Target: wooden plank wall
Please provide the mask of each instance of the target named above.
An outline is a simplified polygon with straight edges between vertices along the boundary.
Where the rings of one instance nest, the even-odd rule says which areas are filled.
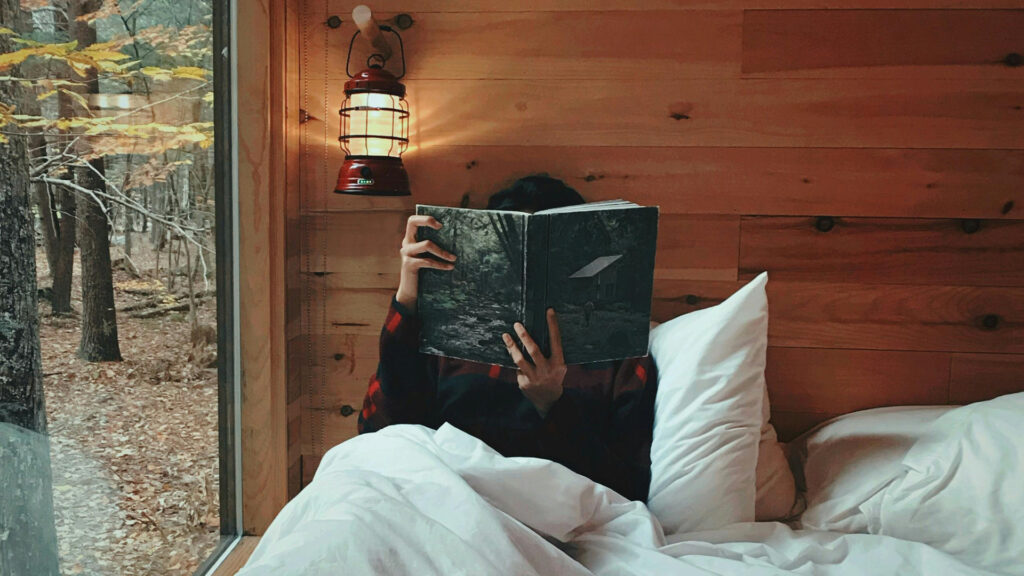
[[[242,528],[245,534],[262,534],[292,494],[288,484],[288,452],[286,380],[287,370],[287,289],[289,278],[285,269],[287,258],[287,222],[283,216],[288,202],[286,165],[290,156],[297,160],[298,146],[287,147],[288,115],[285,106],[290,90],[283,77],[287,59],[284,25],[287,6],[283,0],[239,3],[235,15],[237,29],[247,31],[236,38],[236,86],[239,96],[235,110],[238,120],[236,146],[238,263],[238,301],[240,336],[237,360],[241,365],[241,435],[241,456],[242,494]]]
[[[785,438],[833,415],[879,405],[966,402],[1024,388],[1024,65],[1024,1],[1018,0],[652,0],[582,0],[517,3],[500,0],[389,0],[370,4],[385,19],[406,11],[416,22],[405,33],[413,144],[405,157],[415,196],[411,199],[349,197],[330,193],[343,156],[335,143],[352,4],[335,0],[304,0],[300,63],[301,104],[313,117],[303,127],[298,187],[301,247],[289,251],[289,285],[301,296],[289,300],[289,356],[295,400],[302,402],[301,421],[289,440],[301,446],[303,479],[308,482],[323,451],[355,434],[356,414],[377,359],[377,335],[397,278],[401,229],[415,202],[483,207],[489,194],[520,176],[541,170],[563,179],[591,200],[622,197],[662,207],[654,309],[659,321],[721,301],[759,271],[769,270],[770,342],[767,374],[776,422]],[[345,21],[336,31],[322,24],[335,13]]]

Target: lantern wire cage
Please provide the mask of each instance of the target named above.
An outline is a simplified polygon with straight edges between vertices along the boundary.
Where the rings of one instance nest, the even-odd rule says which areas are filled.
[[[350,93],[340,111],[342,122],[340,140],[347,155],[357,157],[387,156],[392,157],[400,157],[408,147],[408,132],[409,110],[405,99],[396,95],[373,92],[360,91]],[[361,133],[354,133],[355,128],[361,128]],[[382,140],[385,142],[370,142],[373,140]]]

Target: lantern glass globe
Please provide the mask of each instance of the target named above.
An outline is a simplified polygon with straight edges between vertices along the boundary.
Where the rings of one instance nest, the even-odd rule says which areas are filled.
[[[367,156],[400,157],[407,147],[409,112],[408,106],[404,98],[392,94],[369,92],[358,92],[348,95],[342,107],[342,146],[348,156]]]

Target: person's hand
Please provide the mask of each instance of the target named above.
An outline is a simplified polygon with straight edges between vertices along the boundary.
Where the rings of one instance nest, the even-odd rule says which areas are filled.
[[[551,348],[551,355],[546,359],[539,347],[520,322],[515,323],[514,328],[533,362],[525,358],[510,334],[504,333],[502,337],[509,353],[519,370],[517,378],[520,389],[526,398],[531,401],[541,415],[545,416],[552,406],[562,395],[563,387],[562,383],[567,370],[564,360],[557,318],[553,309],[548,309],[547,318]]]
[[[439,230],[443,225],[432,216],[422,215],[412,215],[407,219],[406,233],[400,249],[401,261],[400,283],[396,296],[397,301],[411,310],[416,310],[418,287],[418,273],[421,268],[431,268],[441,270],[452,270],[456,259],[455,255],[441,248],[431,240],[416,241],[416,232],[419,226],[427,226]],[[448,262],[439,261],[426,256],[428,252]]]

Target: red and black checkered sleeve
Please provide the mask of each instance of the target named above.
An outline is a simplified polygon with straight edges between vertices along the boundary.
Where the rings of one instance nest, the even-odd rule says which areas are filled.
[[[547,457],[567,465],[573,469],[633,500],[646,501],[650,482],[650,452],[653,433],[654,404],[657,388],[656,365],[650,356],[623,360],[615,372],[612,394],[612,407],[607,421],[597,422],[586,406],[586,399],[568,387],[544,418]]]
[[[380,335],[379,362],[376,373],[371,377],[358,420],[358,433],[374,432],[391,424],[407,423],[412,424],[427,424],[428,415],[433,402],[437,379],[430,375],[431,364],[429,356],[418,352],[420,328],[419,317],[393,297]]]

